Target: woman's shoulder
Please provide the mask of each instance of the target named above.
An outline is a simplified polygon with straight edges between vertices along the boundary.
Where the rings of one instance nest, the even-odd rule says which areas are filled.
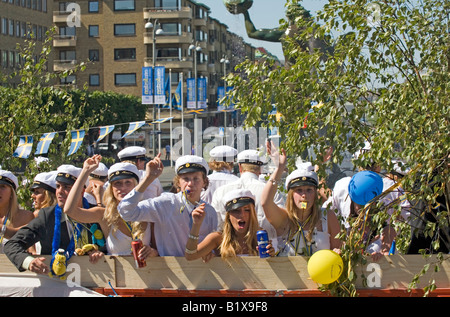
[[[23,209],[19,209],[17,213],[17,214],[15,222],[17,223],[13,224],[17,227],[25,225],[35,218],[33,212],[28,210]]]

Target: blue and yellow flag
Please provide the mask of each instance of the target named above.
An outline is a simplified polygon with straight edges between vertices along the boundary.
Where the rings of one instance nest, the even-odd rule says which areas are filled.
[[[158,124],[163,123],[172,119],[174,118],[172,117],[167,117],[169,118],[164,118],[158,119],[150,123],[151,124]]]
[[[100,127],[99,136],[96,141],[97,142],[99,142],[105,138],[108,134],[114,130],[115,126],[114,125],[110,125],[108,126],[104,126]]]
[[[133,122],[129,124],[129,126],[128,131],[120,138],[124,138],[130,135],[136,131],[140,128],[145,124],[145,121],[141,121],[137,122]]]
[[[180,81],[174,94],[173,93],[172,106],[177,110],[181,110],[181,81]]]
[[[31,136],[21,136],[20,139],[19,143],[17,148],[13,154],[13,157],[17,157],[27,159],[29,156],[31,152],[33,144],[33,137]]]
[[[200,114],[204,112],[206,110],[204,109],[191,109],[185,112],[188,113],[193,113]]]
[[[56,134],[56,132],[52,132],[48,133],[44,133],[40,138],[36,149],[35,155],[39,155],[46,154],[52,141]]]
[[[171,89],[170,76],[167,76],[167,78],[165,84],[165,90],[166,102],[163,107],[167,109],[170,108],[170,101]]]
[[[66,155],[69,156],[77,152],[77,151],[83,142],[83,141],[85,134],[85,130],[76,130],[71,132],[72,139],[69,151],[70,152]]]

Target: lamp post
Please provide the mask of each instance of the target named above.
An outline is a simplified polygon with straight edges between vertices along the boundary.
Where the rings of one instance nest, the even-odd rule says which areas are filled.
[[[195,105],[195,110],[199,109],[198,108],[198,98],[197,77],[197,52],[201,52],[202,48],[199,45],[197,41],[194,46],[194,44],[190,44],[189,49],[190,51],[194,50],[194,85]],[[196,123],[197,119],[197,114],[195,111],[194,116],[194,136],[195,154],[198,155],[197,146],[195,143],[197,141],[198,137],[198,131]]]
[[[162,28],[160,28],[159,24],[158,19],[154,19],[152,23],[150,17],[145,25],[145,29],[152,29],[152,58],[153,76],[152,80],[153,84],[152,91],[153,89],[153,108],[152,112],[153,120],[155,119],[155,97],[156,87],[155,77],[156,55],[156,35],[162,34],[163,32]],[[153,156],[156,156],[155,137],[155,127],[153,124],[152,131]],[[159,148],[160,146],[160,141],[159,143]],[[159,108],[158,111],[159,113]]]
[[[222,59],[220,61],[221,64],[223,64],[224,82],[224,93],[226,96],[227,90],[227,85],[226,76],[227,76],[226,72],[227,64],[231,63],[230,62],[227,57],[227,56],[224,55]],[[227,112],[228,111],[224,110],[224,140],[226,140],[227,128]]]

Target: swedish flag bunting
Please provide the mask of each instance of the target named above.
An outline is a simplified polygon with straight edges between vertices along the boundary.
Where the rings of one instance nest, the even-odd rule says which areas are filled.
[[[136,131],[140,128],[145,124],[145,121],[141,121],[137,122],[133,122],[129,124],[129,126],[128,131],[120,138],[124,138],[130,135]]]
[[[83,142],[84,137],[85,133],[85,130],[76,130],[71,132],[72,139],[71,144],[68,155],[66,156],[69,156],[77,152],[77,151]]]
[[[164,118],[158,119],[150,123],[153,124],[158,124],[166,122],[174,118],[172,117],[167,117],[169,118]]]
[[[114,125],[110,125],[108,126],[104,126],[100,127],[99,136],[96,142],[100,142],[102,140],[110,133],[114,130],[115,126]]]
[[[44,133],[40,138],[36,149],[35,155],[39,155],[46,154],[52,141],[56,134],[56,132],[52,132],[48,133]]]
[[[19,143],[17,148],[13,154],[13,157],[17,157],[27,159],[29,156],[31,152],[33,144],[33,137],[31,136],[21,136],[20,139]]]

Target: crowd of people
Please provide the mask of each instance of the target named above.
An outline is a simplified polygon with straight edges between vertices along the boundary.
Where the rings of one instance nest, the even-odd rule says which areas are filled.
[[[93,264],[105,255],[132,255],[131,241],[141,240],[143,246],[138,253],[139,260],[160,256],[184,257],[188,260],[202,259],[206,262],[215,256],[227,259],[239,256],[258,256],[257,232],[264,228],[270,237],[265,251],[271,256],[310,256],[320,249],[329,249],[338,252],[344,242],[336,237],[345,228],[350,231],[350,219],[358,216],[363,207],[392,185],[409,170],[402,168],[393,171],[390,177],[381,177],[375,166],[339,180],[330,192],[324,194],[316,168],[309,162],[299,162],[291,173],[287,168],[287,153],[282,149],[278,150],[268,144],[265,156],[256,150],[246,150],[239,153],[232,147],[224,145],[211,149],[209,162],[197,155],[186,155],[176,159],[173,189],[165,193],[159,180],[164,168],[160,153],[151,160],[146,157],[146,148],[133,146],[123,149],[118,155],[120,161],[107,168],[99,154],[88,157],[81,168],[67,164],[59,166],[57,170],[38,173],[31,184],[34,211],[22,210],[18,203],[16,191],[19,186],[17,177],[10,171],[0,170],[0,235],[1,249],[19,270],[45,274],[51,273],[52,268],[46,264],[44,255],[55,255],[63,249],[68,258],[74,255],[88,255]],[[396,232],[388,219],[381,230],[370,226],[361,227],[367,246],[366,252],[375,260],[392,252]],[[403,195],[401,188],[397,188],[384,197],[386,205]],[[268,155],[276,167],[266,178],[261,177],[263,167],[268,161]],[[401,198],[401,217],[408,221],[410,204]],[[239,167],[239,175],[232,174],[236,163]]]

